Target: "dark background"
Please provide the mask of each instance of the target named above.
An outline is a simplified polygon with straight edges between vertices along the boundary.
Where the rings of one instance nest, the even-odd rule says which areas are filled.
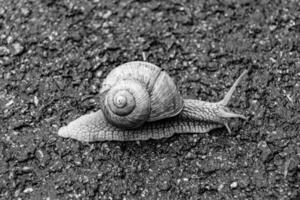
[[[258,0],[195,1],[181,0],[165,1],[69,0],[0,0],[0,191],[0,199],[95,199],[224,199],[300,199],[300,115],[300,1]],[[249,121],[233,120],[231,124],[232,135],[224,128],[212,131],[208,134],[178,135],[168,139],[139,142],[101,142],[88,144],[56,136],[58,128],[83,114],[99,109],[97,94],[103,79],[111,69],[124,62],[143,59],[143,55],[149,61],[163,68],[174,78],[182,95],[186,98],[197,98],[207,101],[219,101],[238,76],[246,69],[251,70],[235,93],[230,105],[235,111],[248,115]]]

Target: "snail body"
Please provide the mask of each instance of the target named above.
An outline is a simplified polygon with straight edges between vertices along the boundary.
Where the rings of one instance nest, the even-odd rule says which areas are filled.
[[[87,142],[112,140],[125,141],[154,139],[158,139],[171,136],[175,133],[203,133],[208,132],[213,129],[221,127],[225,125],[229,132],[228,119],[233,118],[241,118],[245,119],[245,116],[238,114],[229,111],[227,105],[236,87],[247,71],[244,71],[236,81],[222,100],[214,103],[190,99],[183,99],[180,95],[173,80],[165,71],[153,64],[147,62],[135,61],[123,64],[112,70],[103,82],[100,91],[100,110],[80,117],[67,125],[59,129],[58,135],[67,138],[71,138]]]

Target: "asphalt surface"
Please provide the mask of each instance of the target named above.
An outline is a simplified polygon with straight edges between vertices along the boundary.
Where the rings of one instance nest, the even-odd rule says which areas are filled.
[[[300,29],[300,0],[224,1],[159,1],[75,0],[0,0],[0,199],[191,199],[260,199],[271,200],[300,199]],[[161,140],[151,140],[143,142],[100,142],[88,144],[58,137],[57,129],[83,114],[99,109],[97,95],[102,81],[108,72],[121,63],[143,59],[162,67],[174,78],[182,95],[186,98],[197,98],[208,101],[219,101],[240,73],[246,69],[251,70],[235,93],[230,105],[233,110],[244,114],[250,118],[246,121],[234,119],[231,124],[232,134],[228,133],[224,127],[206,134],[184,134]]]

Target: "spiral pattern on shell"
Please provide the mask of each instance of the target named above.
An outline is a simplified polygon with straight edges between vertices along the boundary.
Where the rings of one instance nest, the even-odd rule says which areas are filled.
[[[107,120],[113,124],[119,127],[131,128],[135,128],[141,126],[148,119],[150,112],[150,98],[147,90],[143,84],[138,81],[133,79],[131,80],[121,80],[104,95],[104,103],[102,109],[105,114]]]
[[[157,121],[161,119],[172,117],[178,114],[183,108],[183,100],[178,91],[175,84],[170,76],[160,68],[150,63],[138,61],[125,63],[112,70],[107,76],[103,83],[100,91],[101,107],[107,120],[116,126],[123,128],[131,128],[129,129],[140,127],[143,123]]]

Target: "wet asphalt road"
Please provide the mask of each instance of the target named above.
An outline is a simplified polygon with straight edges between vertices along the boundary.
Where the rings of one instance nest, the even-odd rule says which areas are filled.
[[[296,0],[276,1],[230,1],[187,1],[144,1],[61,0],[0,0],[0,199],[194,199],[300,199],[300,27],[300,2]],[[102,81],[111,69],[122,63],[143,58],[163,68],[174,78],[183,97],[214,101],[220,100],[240,73],[246,69],[250,70],[248,76],[239,86],[230,105],[235,111],[248,115],[249,121],[233,120],[231,124],[232,134],[228,133],[224,127],[206,134],[185,134],[166,139],[141,142],[99,142],[89,144],[57,137],[57,129],[83,114],[99,109],[97,95]]]

